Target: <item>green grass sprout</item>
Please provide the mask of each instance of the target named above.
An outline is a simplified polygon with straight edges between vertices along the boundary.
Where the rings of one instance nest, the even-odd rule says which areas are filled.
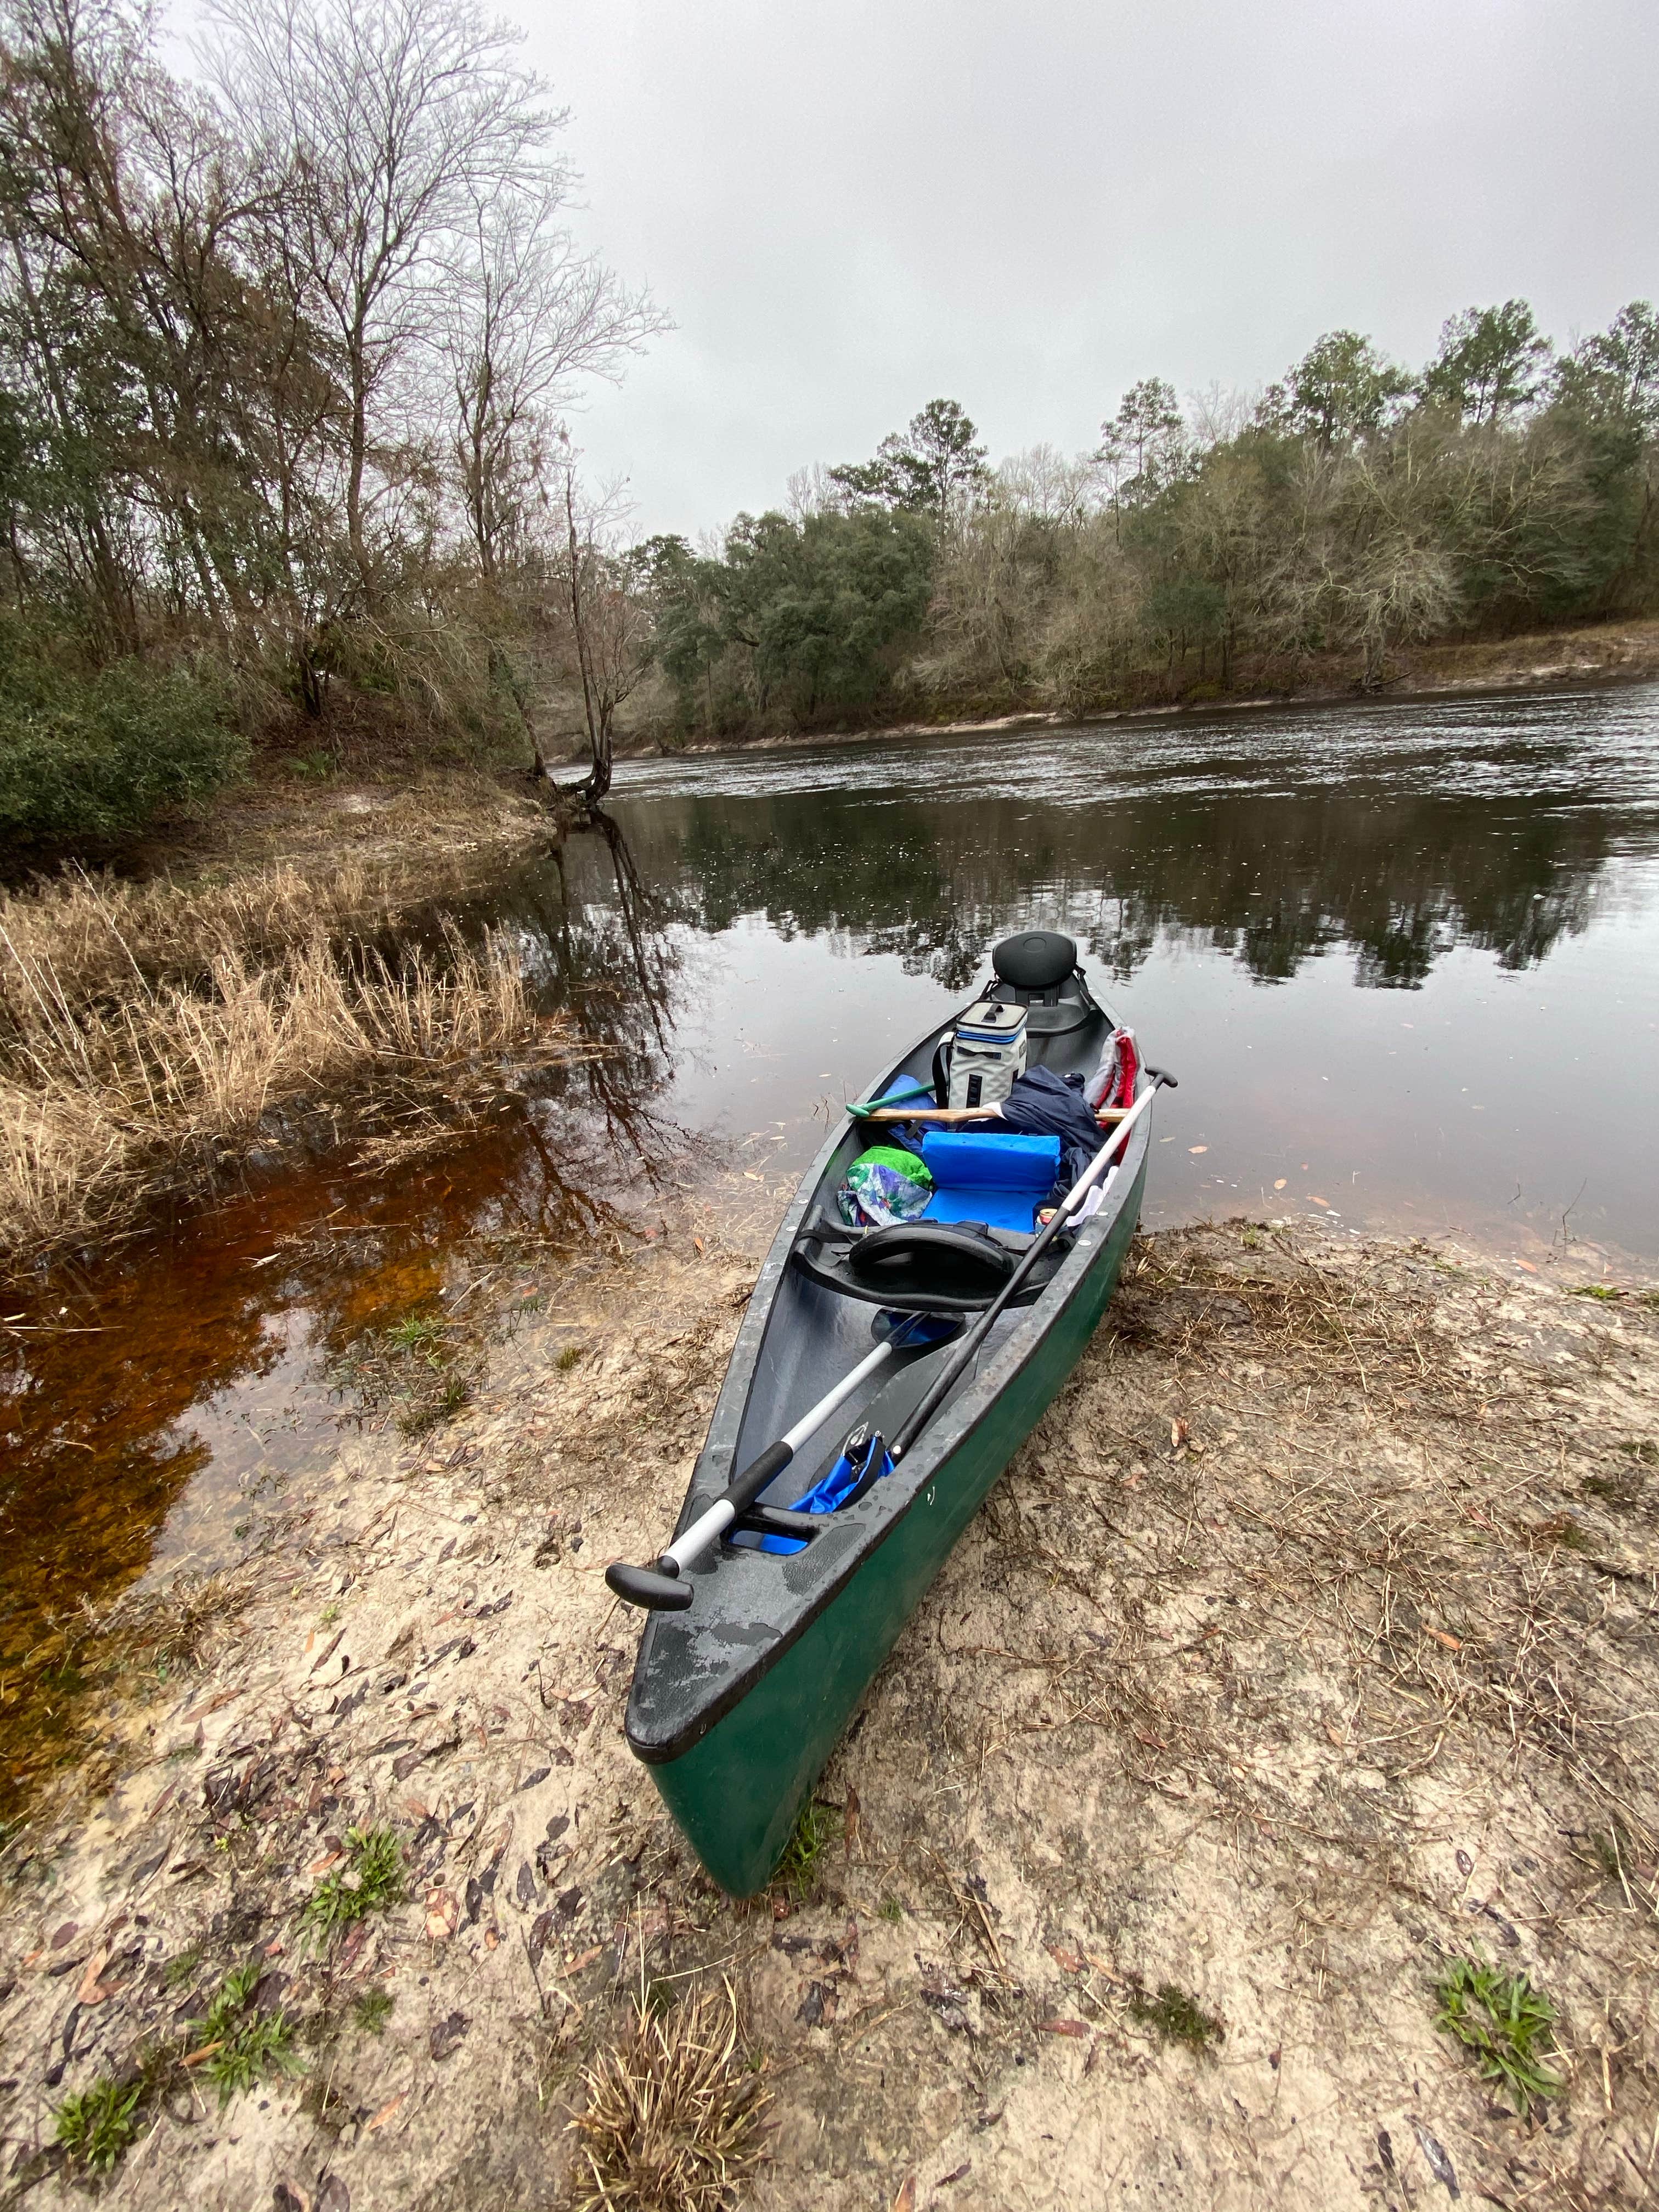
[[[320,1881],[305,1908],[305,1921],[319,1940],[325,1941],[335,1929],[401,1901],[405,1893],[405,1867],[402,1845],[389,1826],[350,1828],[346,1835],[349,1864],[335,1869]]]
[[[1481,2077],[1507,2089],[1521,2118],[1528,2117],[1532,2102],[1559,2094],[1562,2083],[1545,2069],[1542,2061],[1553,2049],[1553,2027],[1559,2015],[1547,1995],[1534,1988],[1526,1975],[1509,1976],[1476,1959],[1458,1959],[1436,1989],[1437,2028],[1453,2036],[1474,2054]]]
[[[291,2051],[293,2025],[281,2010],[267,2013],[249,2010],[260,1976],[259,1965],[252,1962],[227,1973],[205,2015],[186,2024],[210,2055],[204,2063],[204,2074],[219,2089],[221,2109],[273,2072],[294,2071],[297,2063]]]
[[[842,1833],[843,1816],[839,1808],[810,1798],[803,1808],[793,1831],[778,1862],[772,1878],[799,1902],[805,1899],[816,1887],[823,1854]]]
[[[381,1988],[372,1988],[361,1994],[354,2002],[353,2013],[357,2025],[367,2033],[378,2037],[383,2034],[387,2021],[394,2008],[394,2000],[390,1992]]]
[[[111,2171],[140,2130],[138,2107],[143,2084],[137,2080],[124,2085],[106,2075],[85,2091],[70,2094],[54,2110],[55,2138],[73,2163],[94,2174]]]

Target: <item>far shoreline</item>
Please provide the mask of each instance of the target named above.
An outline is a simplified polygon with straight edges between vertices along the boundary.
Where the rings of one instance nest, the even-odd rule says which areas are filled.
[[[1305,687],[1246,690],[1075,711],[1036,708],[933,721],[914,719],[819,730],[774,731],[751,737],[671,745],[657,738],[617,741],[617,764],[647,760],[737,757],[760,752],[888,742],[904,738],[979,736],[1183,720],[1218,720],[1232,714],[1348,705],[1431,703],[1438,700],[1612,688],[1659,680],[1659,619],[1529,632],[1511,639],[1408,648],[1401,653],[1396,678],[1372,691],[1334,680],[1326,669]],[[1586,644],[1602,647],[1594,659],[1583,653]],[[1555,658],[1540,658],[1553,646]]]

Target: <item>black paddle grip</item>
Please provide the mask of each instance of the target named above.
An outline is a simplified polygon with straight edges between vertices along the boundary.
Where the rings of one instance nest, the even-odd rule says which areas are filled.
[[[736,1476],[722,1496],[732,1507],[740,1515],[789,1464],[793,1455],[793,1448],[781,1442],[774,1444]]]
[[[693,1604],[693,1585],[656,1571],[619,1561],[613,1562],[605,1571],[605,1582],[615,1595],[629,1603],[647,1610],[686,1610]]]

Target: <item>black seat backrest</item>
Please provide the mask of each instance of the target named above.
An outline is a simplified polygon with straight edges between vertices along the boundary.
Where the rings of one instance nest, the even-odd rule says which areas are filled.
[[[1077,948],[1073,939],[1058,932],[1040,930],[1023,933],[1002,941],[994,948],[992,957],[995,975],[1017,1000],[1056,1003],[1060,987],[1071,977],[1077,966]]]

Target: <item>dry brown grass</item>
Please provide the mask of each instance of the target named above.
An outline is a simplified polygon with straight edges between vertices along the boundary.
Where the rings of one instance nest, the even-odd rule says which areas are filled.
[[[130,1589],[89,1624],[106,1660],[112,1659],[118,1668],[139,1664],[171,1670],[202,1665],[253,1599],[256,1581],[251,1570],[242,1569],[207,1572],[183,1571],[162,1589]]]
[[[728,1982],[723,1992],[694,1995],[664,2014],[642,2007],[628,2037],[617,2046],[601,2049],[583,2071],[585,2108],[569,2123],[580,2142],[572,2199],[579,2212],[722,2212],[762,2158],[761,2124],[769,2098],[741,2052],[736,1998]]]
[[[313,1143],[369,1129],[407,1138],[412,1120],[428,1134],[441,1111],[475,1111],[507,1087],[500,1060],[573,1056],[580,1049],[570,1032],[534,1013],[514,945],[496,933],[475,950],[448,927],[441,955],[414,951],[394,969],[374,948],[334,939],[349,917],[360,926],[386,918],[392,893],[353,863],[317,883],[282,866],[216,890],[120,886],[82,878],[0,902],[0,1263],[13,1263],[125,1227],[158,1197],[201,1190],[254,1145],[278,1146],[303,1112]]]
[[[138,882],[74,869],[19,891],[0,892],[0,941],[14,963],[50,969],[58,988],[73,997],[123,988],[137,973],[149,981],[196,981],[228,957],[269,956],[322,938],[373,937],[414,912],[477,890],[477,855],[468,850],[416,845],[404,854],[343,853],[309,870],[282,859],[225,879],[180,882],[165,876]]]

